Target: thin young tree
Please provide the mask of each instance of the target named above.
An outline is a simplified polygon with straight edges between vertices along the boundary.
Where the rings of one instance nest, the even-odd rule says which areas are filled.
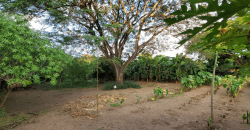
[[[249,26],[241,26],[243,31],[238,31],[238,27],[233,27],[236,28],[231,30],[232,32],[228,34],[221,37],[217,37],[220,33],[219,28],[226,28],[228,19],[235,15],[240,17],[243,16],[249,12],[250,4],[250,0],[229,0],[229,2],[226,0],[221,0],[220,2],[217,0],[213,1],[209,0],[205,0],[195,1],[189,0],[189,5],[183,5],[181,10],[176,11],[170,14],[177,18],[168,18],[164,20],[170,25],[174,24],[187,19],[195,17],[201,20],[207,20],[202,25],[202,26],[187,30],[181,33],[182,34],[186,35],[186,38],[180,41],[179,44],[182,45],[193,38],[195,36],[200,33],[208,33],[205,38],[203,38],[201,42],[196,43],[196,44],[191,46],[193,51],[203,48],[202,50],[208,49],[212,49],[215,51],[217,51],[218,43],[221,46],[225,46],[229,47],[229,45],[233,47],[241,52],[245,49],[245,47],[249,42]],[[214,122],[213,107],[213,94],[211,94],[211,113],[212,123]],[[215,68],[217,64],[217,53],[216,54],[215,63],[213,71],[213,81],[214,79]],[[249,72],[249,65],[242,71],[243,73]],[[216,11],[217,15],[212,16],[206,14]],[[205,1],[207,4],[205,7],[200,4]],[[212,93],[214,88],[214,82],[212,86]],[[188,7],[192,7],[187,11]],[[237,42],[240,40],[242,42]],[[197,7],[198,4],[198,9]],[[243,54],[245,53],[240,53]]]

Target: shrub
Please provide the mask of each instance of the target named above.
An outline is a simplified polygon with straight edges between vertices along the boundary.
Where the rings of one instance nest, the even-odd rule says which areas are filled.
[[[197,75],[189,75],[182,78],[181,82],[182,86],[189,88],[196,88],[198,85],[198,87],[203,85],[210,84],[211,84],[212,80],[212,74],[208,72],[203,71],[199,71]],[[216,75],[215,76],[214,86],[216,87],[220,84],[221,78],[220,76]]]
[[[241,77],[237,78],[236,76],[226,75],[222,80],[223,87],[228,89],[227,90],[226,93],[227,91],[227,95],[229,91],[233,97],[237,97],[238,93],[239,95],[239,90],[243,88],[244,84],[245,86],[247,82],[247,77],[243,78],[245,77]]]
[[[104,90],[113,90],[115,85],[116,85],[117,88],[115,89],[119,89],[134,88],[140,88],[142,87],[138,84],[134,82],[130,81],[124,81],[122,85],[117,85],[117,83],[115,82],[108,82],[104,84]]]
[[[131,81],[124,81],[123,84],[128,87],[125,88],[141,88],[141,87],[138,83]]]

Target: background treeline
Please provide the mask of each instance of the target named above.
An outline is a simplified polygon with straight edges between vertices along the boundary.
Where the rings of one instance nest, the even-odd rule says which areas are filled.
[[[192,75],[206,74],[211,73],[212,68],[214,63],[214,59],[209,59],[205,62],[204,60],[194,60],[182,54],[177,54],[176,57],[169,57],[161,55],[156,56],[153,58],[151,54],[143,53],[136,59],[128,65],[124,73],[124,80],[142,81],[153,82],[180,82],[182,78]],[[57,87],[67,88],[76,87],[85,87],[95,85],[97,77],[97,59],[98,61],[98,75],[99,83],[103,83],[109,81],[115,81],[115,72],[112,65],[109,60],[104,57],[97,57],[90,55],[84,55],[80,58],[72,57],[72,62],[65,67],[58,80]],[[219,64],[216,70],[216,75],[222,76],[236,74],[237,67],[233,61],[226,57],[228,55],[223,55],[221,54],[219,59]],[[41,75],[41,80],[47,82],[50,80],[45,75]]]
[[[145,81],[166,82],[175,82],[180,81],[181,78],[184,77],[191,75],[197,75],[199,71],[200,72],[203,71],[208,72],[212,72],[212,70],[214,63],[214,59],[200,60],[193,60],[186,56],[181,53],[182,54],[177,54],[176,57],[169,57],[161,55],[155,56],[154,58],[149,54],[144,54],[140,55],[138,59],[133,61],[126,69],[125,78],[128,79],[139,81]],[[233,61],[229,59],[231,57],[226,57],[227,55],[220,54],[220,58],[218,59],[219,63],[218,67],[216,69],[216,74],[220,76],[229,75],[236,73],[235,69],[238,69]]]

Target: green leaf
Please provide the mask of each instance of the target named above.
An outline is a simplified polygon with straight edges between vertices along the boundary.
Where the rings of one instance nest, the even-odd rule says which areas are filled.
[[[237,13],[241,13],[241,15],[245,15],[243,14],[247,12],[242,12],[242,9],[249,8],[250,1],[248,0],[237,0],[229,1],[232,3],[228,4],[226,0],[223,0],[221,5],[220,6],[218,0],[213,1],[211,0],[200,0],[202,1],[196,0],[189,0],[191,9],[187,12],[187,7],[186,5],[182,5],[180,10],[179,10],[172,13],[170,14],[173,15],[177,18],[168,18],[164,20],[168,25],[171,25],[187,19],[191,18],[195,16],[202,20],[206,20],[207,22],[202,24],[202,27],[196,27],[192,30],[190,29],[183,32],[180,34],[188,34],[188,37],[185,39],[180,41],[179,44],[182,45],[193,37],[200,32],[205,29],[205,31],[212,31],[206,37],[206,38],[208,45],[210,41],[212,41],[213,37],[219,33],[218,29],[221,27],[223,28],[226,27],[227,23],[226,23],[228,19]],[[218,16],[198,16],[201,15],[206,14],[211,12],[217,12]],[[206,8],[200,5],[199,5],[197,9],[195,4],[203,2],[201,1],[209,3],[208,4]],[[224,19],[220,22],[216,22],[220,19]],[[213,27],[208,27],[211,26]]]
[[[247,118],[246,114],[243,114],[242,117],[243,120],[246,120]]]

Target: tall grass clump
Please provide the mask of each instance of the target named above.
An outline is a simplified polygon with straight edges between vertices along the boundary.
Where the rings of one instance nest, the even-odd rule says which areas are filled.
[[[115,85],[116,85],[116,89],[120,89],[135,88],[140,88],[142,87],[138,84],[132,81],[124,81],[122,85],[119,85],[115,82],[108,82],[104,84],[104,90],[113,90]]]

